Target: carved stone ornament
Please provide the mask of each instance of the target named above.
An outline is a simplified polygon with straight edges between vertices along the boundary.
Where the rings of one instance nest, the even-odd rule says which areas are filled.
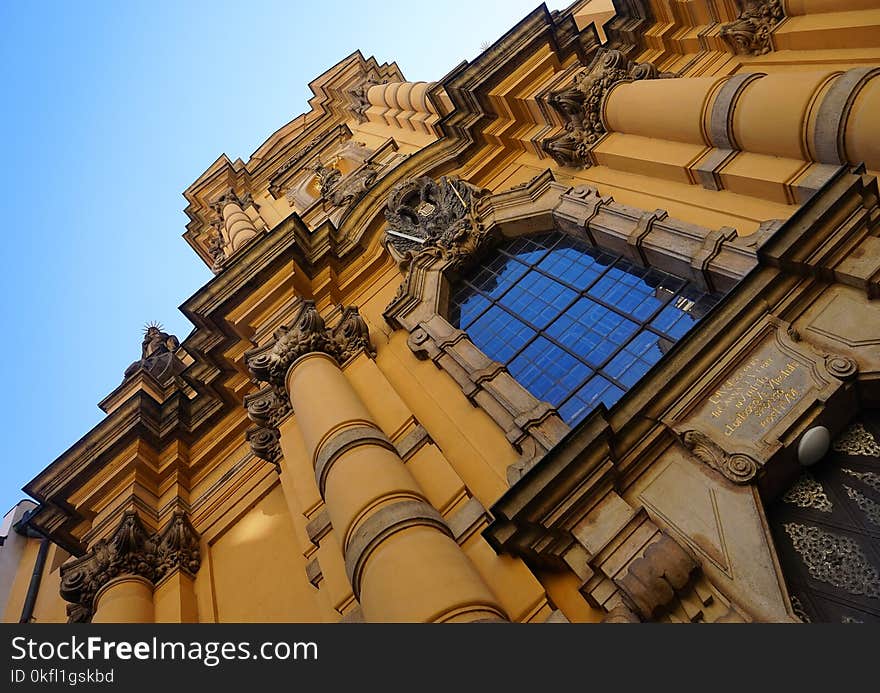
[[[268,385],[257,392],[244,397],[244,405],[248,413],[248,417],[257,425],[246,431],[246,438],[255,456],[271,463],[280,473],[280,460],[281,456],[279,424],[292,410],[289,399],[285,391],[272,385]]]
[[[156,551],[155,580],[159,580],[167,574],[176,569],[181,569],[193,575],[198,571],[200,564],[199,537],[189,520],[185,512],[176,509],[170,523],[155,537]]]
[[[368,98],[368,93],[371,87],[388,83],[388,78],[381,78],[375,71],[368,74],[364,82],[348,92],[352,100],[351,111],[360,123],[366,120],[366,112],[369,108],[371,104]]]
[[[482,194],[482,190],[456,177],[443,177],[437,182],[427,176],[400,183],[392,189],[385,212],[387,223],[384,241],[404,269],[417,257],[446,258],[454,268],[459,268],[467,258],[473,255],[485,239],[482,225],[475,211],[476,202]]]
[[[649,545],[642,556],[631,563],[623,576],[614,580],[615,584],[627,595],[638,615],[647,620],[653,619],[671,603],[677,592],[685,588],[700,566],[674,539],[662,532],[657,540]]]
[[[737,20],[722,27],[719,34],[731,47],[735,53],[743,54],[762,55],[771,52],[773,48],[771,36],[772,30],[786,17],[781,0],[745,0],[742,6],[743,10]]]
[[[347,126],[343,124],[331,130],[320,132],[297,150],[276,170],[269,182],[268,190],[271,196],[276,199],[286,191],[290,176],[300,170],[315,151],[329,145],[333,142],[339,141],[351,136],[351,132]]]
[[[691,452],[695,457],[722,474],[731,481],[737,484],[746,484],[751,482],[756,476],[759,469],[758,463],[750,456],[738,453],[729,454],[708,436],[698,431],[691,430],[681,434],[681,441]]]
[[[124,575],[138,575],[154,583],[173,570],[179,568],[193,574],[199,570],[200,562],[197,534],[183,512],[177,511],[169,524],[160,533],[148,535],[137,513],[130,509],[124,513],[120,525],[109,539],[97,541],[88,554],[62,565],[60,592],[62,598],[71,603],[67,608],[69,622],[85,622],[90,620],[94,609],[94,599],[99,590],[113,578]]]
[[[370,342],[368,328],[356,307],[345,308],[338,324],[333,328],[327,328],[312,300],[304,300],[296,317],[290,326],[283,326],[274,332],[274,340],[264,347],[247,351],[244,358],[252,374],[260,381],[269,383],[283,393],[287,371],[295,359],[312,352],[322,352],[332,356],[341,366],[363,348],[371,357],[376,354]]]
[[[247,430],[245,436],[255,456],[272,464],[280,474],[280,461],[282,454],[280,444],[280,433],[277,427],[264,426],[266,427],[256,426]]]
[[[544,141],[542,147],[560,166],[583,167],[590,165],[589,151],[607,132],[601,117],[603,101],[610,88],[621,82],[674,76],[667,73],[659,73],[651,63],[634,63],[628,60],[622,52],[615,50],[606,50],[596,57],[589,70],[575,75],[572,88],[550,94],[547,102],[566,120],[565,133]]]
[[[319,181],[321,197],[333,207],[346,207],[357,201],[368,191],[375,181],[378,174],[377,168],[373,165],[366,165],[345,177],[340,170],[334,167],[327,167],[319,164],[313,169]]]
[[[140,371],[144,370],[161,382],[176,374],[183,365],[175,358],[174,353],[180,346],[178,338],[163,331],[162,326],[157,323],[150,323],[145,326],[141,358],[129,366],[124,373],[124,379]]]
[[[234,204],[238,206],[243,210],[254,203],[250,193],[246,193],[242,196],[238,195],[233,188],[230,188],[211,204],[211,209],[217,214],[219,218],[223,219],[223,209],[230,204]]]
[[[227,258],[225,250],[225,245],[222,234],[222,230],[224,225],[222,219],[215,219],[211,224],[211,230],[209,233],[207,244],[207,249],[213,261],[212,269],[216,272],[220,270],[223,263]]]

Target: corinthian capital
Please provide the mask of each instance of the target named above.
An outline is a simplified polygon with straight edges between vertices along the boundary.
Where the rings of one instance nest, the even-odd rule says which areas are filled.
[[[211,209],[215,211],[218,215],[222,217],[223,208],[230,204],[234,204],[244,209],[254,202],[250,193],[246,193],[241,196],[237,194],[234,188],[230,187],[210,205]]]
[[[634,63],[628,60],[622,52],[615,50],[606,50],[597,55],[589,69],[576,75],[570,88],[563,91],[551,93],[547,102],[566,120],[565,133],[544,141],[542,148],[562,166],[582,167],[591,165],[588,153],[607,132],[601,116],[604,99],[613,85],[623,82],[674,76],[667,73],[659,73],[651,63]]]
[[[304,300],[296,317],[290,326],[283,326],[274,332],[273,341],[264,347],[246,352],[245,357],[249,369],[257,380],[269,383],[277,388],[284,389],[286,374],[291,364],[301,356],[314,352],[332,353],[333,349],[323,319],[317,311],[312,300]]]
[[[775,27],[786,17],[781,0],[747,0],[742,4],[743,10],[737,20],[722,27],[719,36],[727,42],[736,53],[760,55],[770,52],[773,48],[771,34]]]
[[[87,554],[61,566],[60,596],[69,603],[67,610],[70,622],[90,621],[94,607],[94,599],[99,590],[113,578],[124,575],[138,575],[154,583],[176,568],[181,568],[194,575],[200,565],[199,538],[183,511],[177,511],[168,525],[160,533],[149,535],[136,511],[130,510],[124,513],[117,530],[107,539],[98,540]]]
[[[332,356],[341,366],[363,348],[371,355],[375,353],[370,342],[368,327],[354,306],[343,309],[340,322],[333,328],[327,328],[323,319],[317,311],[312,300],[304,300],[296,317],[289,326],[284,326],[275,331],[273,341],[263,347],[246,352],[245,357],[249,369],[256,379],[270,384],[279,391],[284,391],[287,371],[296,359],[309,353],[320,352]],[[263,422],[252,415],[252,419],[259,423]],[[263,405],[256,406],[257,411]]]

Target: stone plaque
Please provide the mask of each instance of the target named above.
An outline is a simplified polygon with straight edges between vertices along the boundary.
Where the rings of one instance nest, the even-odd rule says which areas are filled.
[[[697,429],[706,434],[726,452],[770,452],[768,448],[777,445],[778,436],[791,420],[801,414],[829,384],[822,358],[790,339],[784,329],[768,325],[750,340],[758,346],[747,348],[731,359],[733,365],[723,369],[723,374],[710,379],[698,403],[687,417],[687,425],[678,429]]]
[[[743,439],[747,442],[753,442],[762,437],[775,423],[786,415],[813,385],[813,380],[807,367],[796,359],[782,352],[773,344],[765,344],[757,350],[725,380],[718,386],[708,399],[708,412],[716,430],[720,431],[725,439]]]

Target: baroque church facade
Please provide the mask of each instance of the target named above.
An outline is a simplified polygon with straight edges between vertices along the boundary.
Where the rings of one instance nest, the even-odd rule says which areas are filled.
[[[353,53],[313,81],[309,110],[274,132],[247,161],[221,156],[186,190],[186,241],[215,276],[180,307],[195,329],[181,340],[152,324],[120,385],[100,403],[106,417],[23,489],[36,501],[14,517],[0,553],[4,621],[43,622],[649,622],[867,622],[880,620],[880,272],[880,1],[870,0],[579,0],[561,12],[538,7],[471,62],[463,62],[437,82],[408,82],[398,67]]]

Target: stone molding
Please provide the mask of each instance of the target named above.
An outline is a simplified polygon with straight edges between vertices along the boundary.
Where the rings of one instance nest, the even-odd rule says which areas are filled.
[[[575,75],[571,88],[551,93],[546,100],[565,120],[565,132],[542,143],[542,149],[552,157],[560,166],[587,167],[594,163],[589,152],[608,132],[603,120],[603,110],[605,98],[612,88],[619,83],[675,76],[668,73],[660,73],[651,63],[633,63],[621,51],[605,49],[597,53],[589,67]]]
[[[137,512],[128,509],[123,515],[118,528],[107,540],[99,539],[88,553],[62,566],[60,592],[62,599],[72,603],[67,606],[68,622],[86,622],[92,619],[96,594],[112,579],[126,575],[134,575],[145,579],[154,585],[177,569],[194,576],[200,566],[199,536],[183,510],[175,511],[170,521],[161,531],[151,534],[147,532]]]
[[[345,548],[345,567],[355,598],[359,600],[364,569],[371,553],[383,542],[395,533],[414,526],[429,526],[440,530],[452,538],[452,534],[448,526],[438,511],[425,501],[407,500],[385,506],[366,519],[351,536]]]
[[[719,36],[728,43],[734,53],[758,56],[773,51],[772,33],[779,23],[785,19],[785,13],[782,0],[740,0],[742,10],[737,20],[722,26]]]
[[[341,430],[322,443],[316,451],[314,463],[315,478],[322,498],[325,496],[326,482],[331,469],[335,462],[346,452],[360,446],[367,445],[382,447],[396,454],[396,448],[383,432],[374,426],[357,426]]]

